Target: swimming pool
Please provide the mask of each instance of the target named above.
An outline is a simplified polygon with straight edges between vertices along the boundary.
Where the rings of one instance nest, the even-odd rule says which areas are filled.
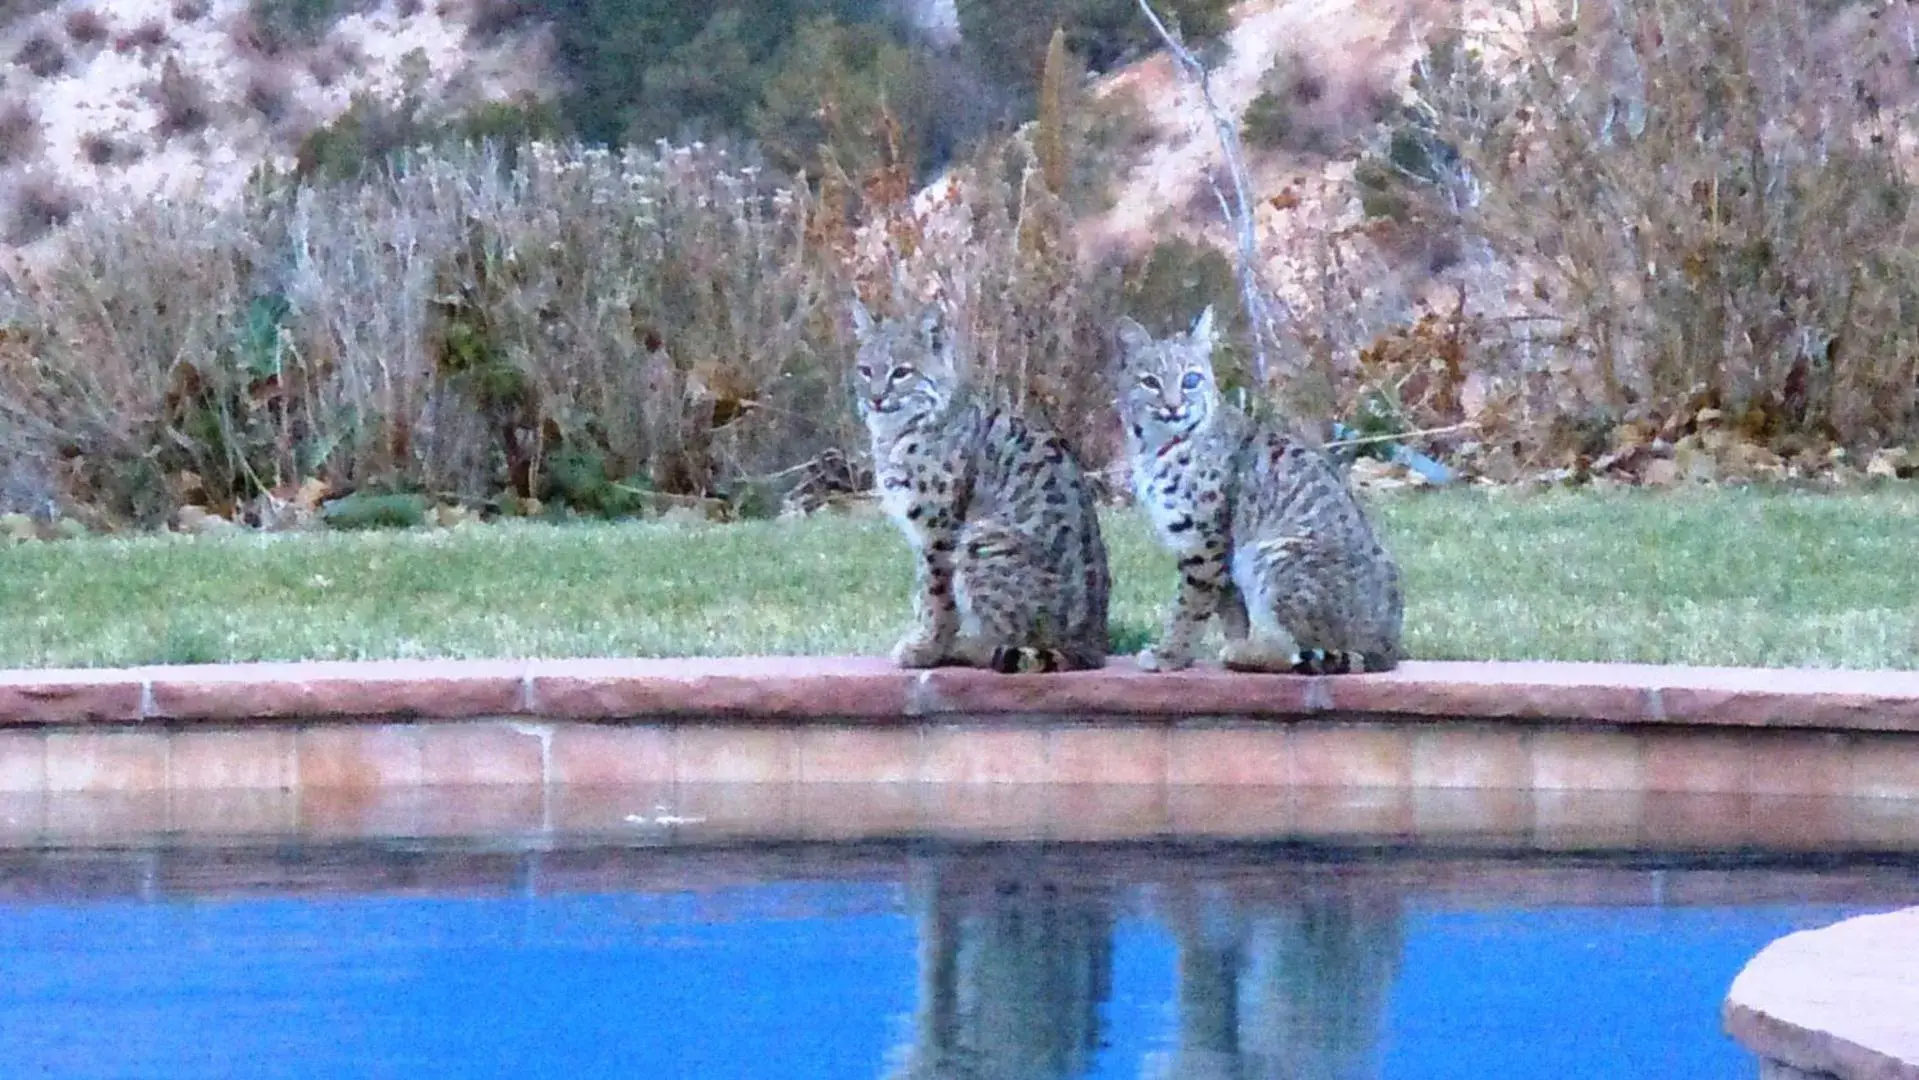
[[[1781,933],[1919,901],[1919,858],[1897,851],[1821,857],[1787,853],[1535,852],[1333,837],[1068,843],[915,837],[848,843],[734,837],[671,845],[552,833],[538,837],[154,838],[146,842],[0,850],[0,1036],[6,1075],[104,1076],[1161,1077],[1752,1077],[1756,1063],[1719,1031],[1718,1006],[1735,972]]]

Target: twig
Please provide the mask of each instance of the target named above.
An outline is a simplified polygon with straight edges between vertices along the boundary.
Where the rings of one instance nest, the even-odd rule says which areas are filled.
[[[1147,0],[1137,0],[1140,9],[1184,74],[1196,87],[1219,140],[1232,188],[1233,202],[1231,207],[1215,182],[1214,190],[1227,223],[1237,234],[1239,253],[1239,277],[1243,308],[1252,327],[1254,375],[1262,391],[1269,388],[1270,365],[1268,343],[1275,335],[1269,297],[1259,284],[1257,244],[1249,192],[1250,185],[1234,123],[1218,105],[1211,92],[1210,74],[1202,62],[1185,46],[1178,30],[1168,27]]]
[[[1326,449],[1386,442],[1397,442],[1425,436],[1444,434],[1467,430],[1477,430],[1479,426],[1478,421],[1465,421],[1460,423],[1434,428],[1387,434],[1368,436],[1358,436],[1333,440],[1323,444]]]

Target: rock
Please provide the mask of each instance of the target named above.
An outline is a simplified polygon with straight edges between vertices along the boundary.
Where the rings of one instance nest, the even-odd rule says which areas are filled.
[[[1638,471],[1644,463],[1648,455],[1648,449],[1642,444],[1626,446],[1622,448],[1602,455],[1591,463],[1590,469],[1592,473],[1601,475],[1617,473],[1629,475]]]
[[[1792,933],[1769,944],[1751,960],[1732,982],[1721,1010],[1726,1033],[1763,1060],[1782,1064],[1804,1075],[1862,1080],[1867,1077],[1898,1080],[1919,1076],[1919,992],[1919,907],[1901,911],[1855,917],[1821,928]]]
[[[1676,485],[1681,477],[1679,466],[1673,459],[1659,458],[1648,462],[1641,475],[1642,482],[1645,486],[1666,488]]]
[[[702,507],[689,505],[672,506],[660,514],[658,520],[663,523],[685,526],[711,524],[716,518]]]
[[[1872,454],[1865,469],[1865,474],[1869,477],[1887,480],[1902,479],[1912,476],[1915,470],[1909,451],[1903,447],[1879,449]]]
[[[473,521],[473,515],[466,507],[455,504],[438,504],[433,511],[434,523],[442,528],[453,528]]]
[[[1701,439],[1694,434],[1681,438],[1675,445],[1673,460],[1682,478],[1693,482],[1710,483],[1719,478],[1718,464],[1712,452],[1703,445]]]
[[[292,501],[316,513],[320,505],[330,493],[330,485],[325,481],[316,477],[309,477],[295,491]]]
[[[1737,441],[1726,446],[1720,453],[1720,462],[1731,475],[1741,479],[1756,480],[1778,480],[1784,478],[1786,471],[1782,459],[1767,447],[1753,442]]]
[[[1498,484],[1510,484],[1519,479],[1521,472],[1519,462],[1509,445],[1499,445],[1484,454],[1479,466],[1479,470],[1482,476]]]
[[[1407,486],[1406,470],[1398,466],[1372,458],[1363,457],[1354,460],[1349,470],[1349,479],[1355,487],[1373,490],[1393,490]]]
[[[188,505],[180,508],[176,518],[176,527],[180,532],[201,535],[230,531],[238,527],[232,521],[210,512],[203,507]]]
[[[38,530],[32,518],[25,513],[8,513],[0,516],[0,537],[14,543],[38,540]]]

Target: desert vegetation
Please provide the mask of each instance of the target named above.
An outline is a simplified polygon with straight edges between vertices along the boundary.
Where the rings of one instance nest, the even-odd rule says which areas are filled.
[[[395,95],[361,93],[228,200],[89,197],[32,168],[12,174],[13,237],[58,245],[59,256],[21,265],[0,289],[0,504],[114,529],[217,518],[265,525],[362,508],[375,520],[413,521],[450,506],[463,512],[763,516],[858,486],[862,440],[843,398],[847,298],[898,311],[937,298],[952,307],[979,380],[1049,407],[1096,466],[1113,458],[1107,332],[1122,310],[1163,332],[1213,303],[1233,336],[1221,355],[1230,389],[1318,427],[1337,419],[1376,453],[1414,444],[1470,479],[1616,483],[1911,476],[1919,430],[1919,302],[1911,250],[1913,29],[1902,9],[1745,0],[1508,10],[1474,24],[1417,19],[1400,67],[1353,73],[1306,49],[1268,57],[1239,128],[1250,156],[1261,326],[1252,325],[1227,233],[1180,215],[1132,245],[1086,240],[1157,134],[1139,88],[1099,73],[1142,63],[1154,42],[1132,3],[958,4],[960,40],[943,46],[892,27],[865,6],[609,4],[550,11],[538,3],[490,4],[468,32],[493,37],[545,19],[572,91],[449,108],[416,76]],[[261,59],[229,88],[167,60],[149,89],[160,130],[191,137],[233,112],[277,122],[302,112],[285,63]],[[339,11],[319,0],[273,0],[241,20],[260,57],[340,57],[324,33]],[[31,70],[125,28],[73,14],[28,38],[14,59]],[[1172,12],[1202,58],[1227,47],[1225,7],[1191,2]],[[29,103],[0,114],[0,152],[27,155],[41,128]],[[138,147],[102,132],[79,150],[95,166],[139,159]],[[1317,204],[1278,175],[1347,162]],[[1215,173],[1191,176],[1191,203],[1216,221]],[[1263,376],[1248,347],[1257,339],[1276,351]]]

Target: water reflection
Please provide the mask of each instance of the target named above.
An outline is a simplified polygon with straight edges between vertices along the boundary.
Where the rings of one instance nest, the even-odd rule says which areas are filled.
[[[971,874],[950,864],[930,863],[916,867],[912,890],[919,930],[919,989],[914,1038],[894,1075],[902,1080],[1061,1080],[1085,1074],[1100,1046],[1100,1010],[1110,994],[1114,908],[1111,888],[1079,886],[1044,872]]]
[[[1174,1048],[1149,1058],[1141,1074],[1148,1077],[1232,1078],[1236,1080],[1358,1080],[1379,1075],[1379,1043],[1388,988],[1398,972],[1403,940],[1401,904],[1391,893],[1336,889],[1283,900],[1251,901],[1186,893],[1166,916],[1179,947]]]
[[[1201,1080],[1359,1080],[1380,1075],[1379,1045],[1388,990],[1398,972],[1404,939],[1401,901],[1390,892],[1334,886],[1295,895],[1248,898],[1220,888],[1174,887],[1153,903],[1151,914],[1169,930],[1176,944],[1176,986],[1169,1046],[1145,1058],[1141,1077]],[[896,1080],[1064,1080],[1089,1073],[1102,1042],[1101,1014],[1110,992],[1118,889],[1034,870],[982,872],[942,862],[918,866],[911,893],[919,935],[918,998],[911,1041],[896,1054]]]

